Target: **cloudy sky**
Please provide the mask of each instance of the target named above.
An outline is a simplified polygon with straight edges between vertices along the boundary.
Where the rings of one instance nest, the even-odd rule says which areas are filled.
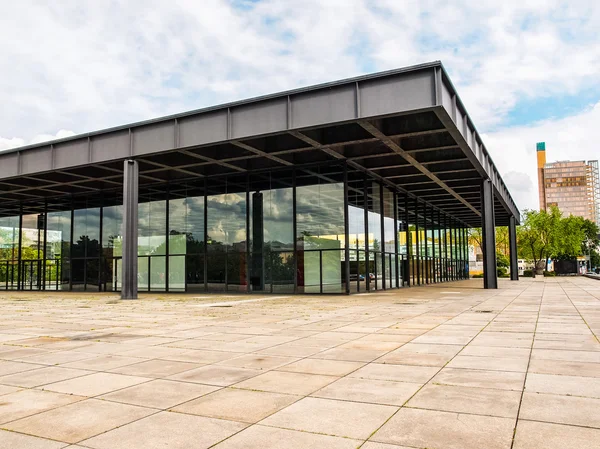
[[[101,1],[62,0],[58,2],[5,0],[0,17],[0,49],[2,74],[0,81],[0,149],[4,149],[286,89],[435,60],[442,60],[521,210],[537,206],[535,158],[535,142],[545,140],[549,161],[565,159],[596,159],[600,157],[600,2],[589,0],[428,1],[396,0],[174,0],[167,2],[155,0]]]

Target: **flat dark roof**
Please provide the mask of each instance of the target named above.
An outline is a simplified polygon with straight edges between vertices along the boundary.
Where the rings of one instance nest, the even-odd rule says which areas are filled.
[[[479,226],[481,213],[480,186],[483,179],[492,179],[496,201],[496,223],[505,226],[511,214],[519,221],[519,212],[449,78],[442,64],[438,61],[235,102],[0,152],[0,200],[6,205],[65,195],[80,194],[117,188],[122,183],[122,160],[133,158],[140,162],[140,185],[192,178],[217,176],[344,160],[352,168],[367,172],[392,186],[443,210],[468,225]]]

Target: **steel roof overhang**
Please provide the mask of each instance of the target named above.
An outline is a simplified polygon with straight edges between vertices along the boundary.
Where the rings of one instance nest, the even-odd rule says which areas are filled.
[[[122,160],[133,158],[140,163],[140,186],[186,179],[244,173],[335,161],[345,161],[351,168],[369,173],[386,183],[447,213],[466,225],[481,226],[481,187],[482,179],[491,179],[494,186],[496,225],[507,225],[511,214],[519,223],[520,213],[441,63],[433,62],[222,105],[0,152],[0,199],[4,216],[17,210],[19,205],[51,198],[118,189],[123,184]]]

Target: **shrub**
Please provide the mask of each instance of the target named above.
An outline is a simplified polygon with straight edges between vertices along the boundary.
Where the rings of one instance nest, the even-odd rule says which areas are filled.
[[[533,271],[531,270],[524,270],[523,275],[521,276],[526,277],[533,277]]]
[[[556,273],[555,272],[545,271],[543,273],[544,278],[545,277],[555,277],[556,275]]]
[[[483,273],[475,273],[477,274],[473,274],[472,277],[473,278],[483,278]]]
[[[497,276],[500,277],[506,277],[507,275],[507,271],[505,267],[497,267]]]

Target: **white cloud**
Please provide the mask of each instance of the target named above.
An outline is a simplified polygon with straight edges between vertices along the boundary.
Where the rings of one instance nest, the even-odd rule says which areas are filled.
[[[508,113],[520,102],[597,89],[600,78],[600,3],[590,0],[507,0],[500,2],[389,0],[268,0],[244,3],[244,8],[237,8],[228,0],[179,0],[164,2],[157,0],[135,0],[114,3],[65,0],[57,3],[24,0],[5,4],[0,19],[0,51],[3,67],[0,83],[0,137],[0,149],[17,146],[56,136],[56,129],[72,129],[79,133],[251,96],[438,59],[443,61],[480,132],[489,131],[486,143],[521,207],[535,207],[536,186],[534,145],[537,140],[547,140],[549,157],[595,158],[599,151],[593,146],[596,125],[585,117],[597,116],[596,107],[568,119],[549,121],[525,127],[503,128]],[[566,123],[575,131],[567,133],[555,127]],[[531,189],[525,179],[523,173],[531,178]]]
[[[539,122],[531,126],[522,126],[507,128],[491,133],[481,135],[515,201],[521,210],[539,208],[536,151],[536,142],[546,141],[546,149],[547,163],[559,160],[581,160],[600,159],[600,129],[598,125],[600,121],[600,101],[578,114],[560,119],[552,119]]]
[[[18,147],[26,145],[39,143],[69,137],[75,135],[73,131],[61,129],[55,134],[41,134],[33,136],[28,142],[22,138],[12,137],[14,138],[4,138],[0,137],[0,151]]]

